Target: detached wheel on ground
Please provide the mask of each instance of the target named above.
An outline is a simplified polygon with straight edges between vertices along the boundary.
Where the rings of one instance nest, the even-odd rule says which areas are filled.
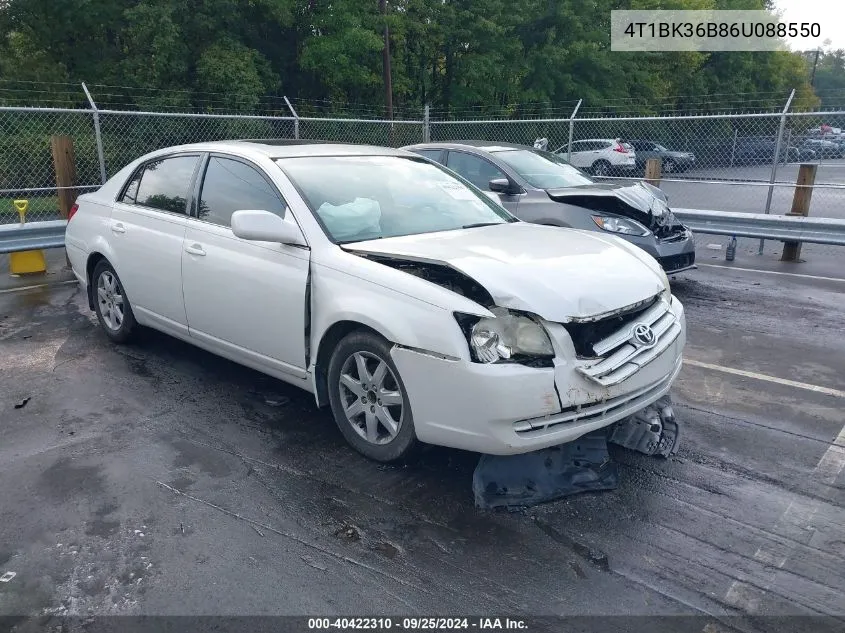
[[[609,175],[611,166],[609,162],[604,160],[598,160],[591,166],[591,170],[594,175],[600,177],[604,177]]]
[[[337,425],[348,442],[358,451],[367,457],[382,462],[396,461],[411,454],[417,443],[408,396],[399,373],[390,356],[390,346],[383,338],[368,332],[358,331],[349,334],[339,343],[330,360],[327,374],[330,405]]]
[[[103,259],[96,265],[92,277],[92,291],[94,299],[95,310],[99,323],[109,338],[114,341],[120,343],[128,342],[137,330],[137,326],[131,306],[126,296],[122,285],[114,269],[109,262]]]

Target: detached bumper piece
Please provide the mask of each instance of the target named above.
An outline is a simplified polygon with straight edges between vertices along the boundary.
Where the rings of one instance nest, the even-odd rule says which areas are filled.
[[[656,455],[667,458],[677,452],[680,438],[680,431],[668,396],[664,396],[648,407],[633,415],[623,419],[613,426],[608,441],[628,449],[637,451],[649,455]]]
[[[611,461],[607,448],[607,434],[604,428],[566,444],[525,454],[505,456],[482,455],[473,475],[473,489],[476,506],[480,508],[516,508],[532,506],[584,491],[610,490],[618,487],[619,479],[617,465]]]

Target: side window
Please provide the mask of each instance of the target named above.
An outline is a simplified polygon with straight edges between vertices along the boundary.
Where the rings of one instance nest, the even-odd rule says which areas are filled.
[[[489,180],[496,178],[506,178],[506,175],[491,163],[489,161],[467,153],[455,151],[450,151],[448,157],[448,167],[455,171],[478,187],[483,190],[489,190]]]
[[[588,151],[589,142],[581,141],[576,141],[572,143],[572,151],[575,152]]]
[[[414,152],[429,159],[441,163],[443,162],[442,158],[443,150],[437,149],[429,149],[427,150],[414,150]]]
[[[120,202],[124,202],[128,204],[135,204],[137,201],[137,196],[141,179],[144,170],[143,167],[137,170],[128,184],[123,194],[120,199]]]
[[[258,170],[242,162],[211,155],[205,174],[201,190],[198,213],[198,219],[226,227],[230,226],[232,214],[237,210],[263,210],[271,212],[281,217],[285,215],[286,206],[275,189]]]
[[[180,214],[186,214],[188,191],[198,159],[196,156],[177,156],[170,158],[165,158],[147,163],[140,178],[140,183],[137,188],[136,203],[147,207]]]

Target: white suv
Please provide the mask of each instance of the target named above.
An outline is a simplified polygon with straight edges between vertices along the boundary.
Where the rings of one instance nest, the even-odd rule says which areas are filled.
[[[572,142],[571,155],[567,158],[573,166],[584,169],[599,177],[605,177],[616,171],[633,172],[636,166],[634,146],[619,139],[585,139]],[[564,147],[557,151],[562,156],[566,157],[568,147]]]

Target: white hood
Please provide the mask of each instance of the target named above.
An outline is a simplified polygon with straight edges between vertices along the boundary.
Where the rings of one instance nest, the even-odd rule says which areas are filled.
[[[598,316],[646,300],[664,290],[663,279],[655,270],[627,249],[597,233],[518,222],[461,230],[390,238],[345,244],[343,248],[352,252],[390,256],[415,261],[446,264],[472,278],[488,291],[498,306],[531,312],[549,321],[564,322]]]

